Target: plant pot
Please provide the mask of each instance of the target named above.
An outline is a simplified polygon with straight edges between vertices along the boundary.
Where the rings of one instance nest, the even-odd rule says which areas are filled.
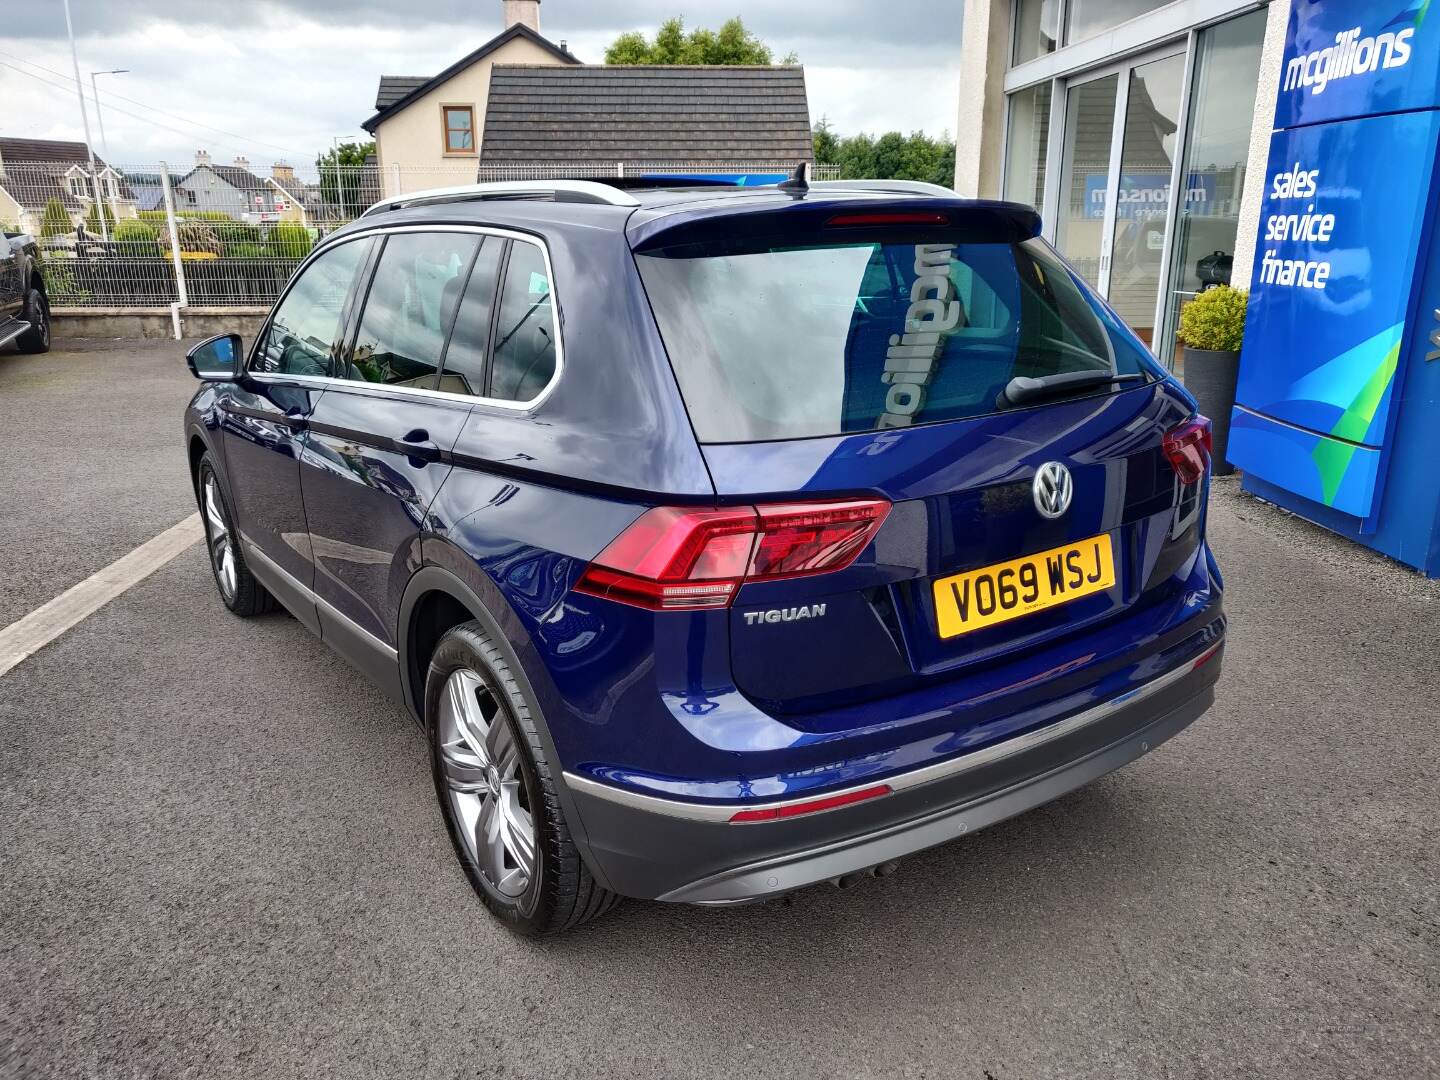
[[[1231,414],[1235,401],[1239,362],[1239,352],[1205,350],[1193,348],[1187,345],[1184,350],[1184,384],[1196,399],[1200,410],[1212,423],[1213,451],[1213,472],[1217,475],[1228,475],[1234,471],[1227,459],[1228,442]]]

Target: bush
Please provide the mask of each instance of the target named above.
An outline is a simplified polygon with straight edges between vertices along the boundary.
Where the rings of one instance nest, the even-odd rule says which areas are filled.
[[[158,230],[149,222],[137,219],[126,218],[118,222],[112,233],[112,238],[125,254],[136,257],[157,257],[161,254]]]
[[[193,220],[181,220],[177,226],[177,236],[182,254],[187,253],[204,253],[216,258],[221,254],[222,246],[211,227],[204,222]]]
[[[235,247],[259,247],[263,242],[263,236],[259,227],[242,221],[230,221],[222,224],[218,223],[210,226],[222,242],[226,257],[236,257]]]
[[[1222,285],[1200,294],[1182,309],[1178,338],[1186,347],[1203,350],[1239,352],[1242,348],[1248,299],[1246,292]]]
[[[309,253],[313,245],[313,241],[308,230],[297,222],[280,221],[271,228],[267,243],[270,255],[274,257],[295,259],[302,258]]]
[[[51,198],[47,202],[43,212],[41,227],[41,239],[49,239],[68,234],[74,229],[70,216],[58,198]]]
[[[260,259],[268,257],[269,252],[263,243],[241,242],[239,243],[226,243],[224,251],[225,257],[239,259]]]

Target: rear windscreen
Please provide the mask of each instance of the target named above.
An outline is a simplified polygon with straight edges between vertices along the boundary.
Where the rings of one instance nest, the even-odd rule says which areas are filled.
[[[636,254],[638,265],[697,434],[702,442],[747,442],[866,432],[994,413],[997,398],[1011,378],[1100,369],[1130,375],[1146,370],[1141,351],[1113,326],[1109,312],[1088,297],[1052,251],[1038,239],[1017,243],[845,243],[727,251],[714,244],[680,245]]]

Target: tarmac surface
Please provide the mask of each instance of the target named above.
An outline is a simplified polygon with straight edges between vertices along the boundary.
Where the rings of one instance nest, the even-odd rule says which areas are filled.
[[[898,875],[844,891],[816,887],[783,902],[719,911],[630,901],[579,934],[534,944],[492,924],[456,865],[436,809],[423,739],[414,724],[287,615],[241,621],[224,612],[198,545],[0,678],[0,1075],[8,1077],[561,1077],[1304,1078],[1440,1076],[1440,587],[1246,496],[1228,479],[1216,483],[1210,535],[1227,577],[1231,638],[1215,710],[1152,755],[1045,808],[904,861]],[[194,511],[179,427],[193,385],[178,343],[61,340],[48,357],[0,356],[0,628]]]

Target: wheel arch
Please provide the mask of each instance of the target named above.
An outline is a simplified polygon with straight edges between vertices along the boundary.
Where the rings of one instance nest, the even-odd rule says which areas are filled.
[[[531,707],[530,714],[556,779],[556,791],[577,848],[591,871],[602,883],[607,882],[591,854],[588,838],[573,797],[563,779],[563,763],[560,758],[538,693],[502,621],[508,605],[493,583],[484,578],[477,589],[446,567],[428,562],[413,574],[403,593],[397,617],[397,649],[404,702],[415,720],[424,728],[424,679],[434,644],[452,626],[475,620],[500,650]],[[442,626],[446,618],[464,614],[463,618]],[[480,596],[480,590],[493,594],[488,603]],[[426,546],[444,542],[426,537]]]

